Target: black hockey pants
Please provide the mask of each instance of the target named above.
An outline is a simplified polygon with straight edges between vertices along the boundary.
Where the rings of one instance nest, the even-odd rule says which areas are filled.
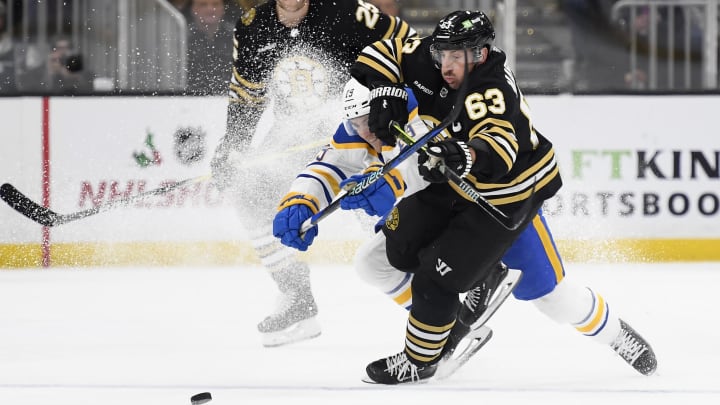
[[[513,232],[505,229],[478,206],[460,196],[446,184],[432,184],[425,189],[401,200],[389,215],[383,228],[386,238],[387,255],[391,265],[400,270],[433,280],[439,287],[450,292],[459,293],[469,291],[494,268],[507,250],[532,219],[533,215],[528,215],[523,225]],[[531,208],[534,213],[543,202],[539,201]]]

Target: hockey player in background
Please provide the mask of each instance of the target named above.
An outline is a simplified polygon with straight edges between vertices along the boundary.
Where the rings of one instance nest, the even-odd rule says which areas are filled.
[[[363,47],[377,40],[392,38],[404,38],[416,34],[405,21],[379,13],[376,7],[361,0],[271,0],[250,10],[237,22],[234,35],[233,68],[230,86],[226,133],[217,148],[211,163],[214,184],[234,197],[242,223],[246,229],[262,265],[269,270],[280,291],[280,297],[276,311],[257,324],[265,346],[276,346],[318,336],[321,329],[316,319],[318,309],[311,291],[308,266],[297,259],[294,251],[285,247],[272,237],[271,228],[275,205],[292,180],[286,173],[300,170],[310,157],[302,152],[321,137],[331,133],[336,120],[337,101],[330,102],[349,76],[347,70]],[[281,159],[269,157],[265,165],[243,165],[251,158],[255,163],[261,155],[270,155],[274,152],[286,154]]]
[[[511,71],[505,64],[505,54],[493,45],[495,31],[483,12],[457,11],[442,19],[430,37],[405,41],[380,41],[363,50],[351,70],[352,76],[373,89],[370,98],[369,128],[385,143],[394,144],[395,140],[387,129],[390,120],[404,122],[407,96],[402,86],[406,85],[414,91],[421,117],[438,122],[449,113],[456,97],[464,97],[459,117],[450,128],[448,137],[429,146],[419,157],[418,171],[432,185],[402,199],[387,216],[382,232],[358,253],[360,271],[378,274],[377,279],[385,284],[393,268],[412,273],[413,303],[408,322],[405,348],[401,353],[370,363],[366,371],[371,382],[394,384],[423,380],[433,376],[449,332],[455,324],[458,304],[457,293],[469,290],[474,281],[493,269],[500,257],[509,267],[523,270],[523,277],[514,293],[517,299],[533,301],[542,312],[560,322],[572,324],[580,332],[608,345],[639,372],[648,375],[655,371],[657,364],[653,350],[641,336],[611,312],[608,303],[594,291],[564,281],[564,269],[540,209],[543,200],[553,195],[562,186],[551,143],[537,132],[531,122],[529,109]],[[539,212],[514,232],[503,228],[484,211],[465,199],[455,185],[447,182],[442,166],[454,171],[471,183],[493,204],[509,215],[522,208],[524,199],[532,198],[532,212]],[[457,94],[464,79],[470,81],[466,92]]]

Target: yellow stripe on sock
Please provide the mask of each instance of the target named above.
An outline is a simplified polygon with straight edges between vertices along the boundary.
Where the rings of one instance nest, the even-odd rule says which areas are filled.
[[[575,328],[580,332],[586,334],[596,329],[605,318],[606,305],[603,297],[598,294],[594,294],[597,298],[596,302],[595,315],[590,321],[589,323],[584,326],[579,326]]]

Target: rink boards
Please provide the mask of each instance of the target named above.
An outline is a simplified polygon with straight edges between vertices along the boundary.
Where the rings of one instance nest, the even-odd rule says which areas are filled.
[[[566,261],[720,261],[720,150],[713,118],[720,109],[719,96],[561,96],[528,96],[536,129],[553,141],[564,182],[563,190],[545,205],[546,215]],[[176,181],[209,173],[209,162],[216,144],[225,131],[225,98],[159,97],[75,97],[71,98],[0,98],[0,118],[4,126],[0,144],[0,183],[10,182],[37,202],[49,199],[51,208],[61,213],[74,212]],[[44,263],[75,266],[120,265],[234,264],[255,262],[251,246],[231,204],[210,182],[204,182],[129,206],[47,230],[14,212],[5,204],[0,205],[0,267],[34,267]],[[348,262],[368,232],[350,213],[339,213],[321,225],[320,236],[306,257],[313,262]],[[275,152],[267,157],[281,165],[285,160]],[[287,176],[293,176],[301,167],[287,167]],[[332,134],[318,134],[321,139]]]

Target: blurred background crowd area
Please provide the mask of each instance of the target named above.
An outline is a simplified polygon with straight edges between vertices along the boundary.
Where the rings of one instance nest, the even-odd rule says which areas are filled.
[[[233,27],[242,14],[264,0],[0,0],[0,96],[55,94],[165,94],[224,95],[230,70]],[[589,93],[718,92],[718,10],[720,0],[366,0],[388,14],[399,16],[409,22],[422,36],[429,35],[440,18],[455,9],[479,9],[485,11],[494,22],[497,33],[496,45],[508,52],[508,60],[525,92],[534,94]]]

